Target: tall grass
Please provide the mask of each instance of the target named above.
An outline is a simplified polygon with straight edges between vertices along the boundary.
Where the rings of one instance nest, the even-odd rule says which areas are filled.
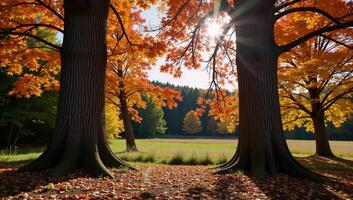
[[[217,156],[212,156],[211,157],[209,153],[200,154],[192,153],[191,156],[187,156],[182,152],[177,152],[174,154],[168,157],[161,157],[157,156],[157,154],[153,152],[146,153],[140,152],[142,153],[138,153],[134,152],[136,153],[122,153],[118,154],[118,157],[124,160],[129,162],[150,163],[166,164],[173,165],[209,165],[222,164],[228,161],[228,157],[224,154],[220,154]]]
[[[120,158],[128,162],[133,162],[150,163],[156,163],[157,159],[156,160],[156,156],[154,152],[144,153],[138,153],[134,152],[136,153],[123,153],[117,156]]]

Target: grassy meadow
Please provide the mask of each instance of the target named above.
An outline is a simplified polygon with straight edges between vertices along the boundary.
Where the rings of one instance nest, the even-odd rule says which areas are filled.
[[[121,158],[130,162],[137,162],[171,164],[184,164],[191,165],[200,164],[204,165],[215,164],[220,164],[226,162],[234,153],[237,142],[235,139],[158,139],[137,139],[136,141],[139,152],[133,153],[127,153],[123,152],[125,148],[125,140],[120,139],[118,140],[111,140],[110,143],[112,150]],[[15,163],[24,163],[29,162],[39,156],[43,149],[43,148],[26,148],[22,149],[18,149],[16,152],[9,155],[4,152],[0,153],[0,164]],[[306,157],[314,154],[315,150],[315,141],[291,140],[287,140],[290,149],[293,155],[297,157]],[[331,141],[330,143],[333,151],[338,156],[347,159],[353,160],[353,141]]]

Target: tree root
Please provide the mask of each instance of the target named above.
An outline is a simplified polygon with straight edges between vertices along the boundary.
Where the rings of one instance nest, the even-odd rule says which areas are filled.
[[[60,138],[60,136],[57,140],[53,140],[54,142],[44,151],[40,157],[39,157],[31,163],[19,169],[18,168],[18,172],[28,172],[39,171],[49,169],[53,170],[48,174],[51,176],[63,176],[77,169],[83,168],[90,174],[95,177],[100,177],[105,176],[113,178],[113,174],[109,170],[107,167],[118,168],[122,168],[126,167],[132,170],[139,170],[117,157],[112,151],[109,146],[105,138],[99,140],[98,144],[93,146],[93,148],[85,149],[84,143],[76,143],[71,137],[71,140],[66,140],[66,138]],[[66,141],[65,143],[62,141]]]
[[[241,159],[240,154],[235,154],[230,161],[220,166],[216,167],[214,173],[217,174],[225,174],[232,173],[239,170],[246,171],[250,172],[251,175],[259,179],[263,179],[269,175],[274,175],[280,173],[289,175],[294,177],[307,179],[315,181],[322,181],[325,177],[317,173],[311,171],[305,168],[295,160],[295,159],[288,151],[288,154],[284,153],[274,154],[273,156],[273,160],[266,156],[267,159],[262,162],[261,160],[256,160],[259,162],[254,162],[255,158],[251,159]]]

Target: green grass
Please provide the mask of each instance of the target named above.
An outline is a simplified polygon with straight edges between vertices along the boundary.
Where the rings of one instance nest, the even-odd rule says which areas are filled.
[[[41,153],[27,153],[25,154],[12,154],[8,155],[4,154],[0,154],[0,164],[14,164],[27,163],[37,158],[40,154]]]
[[[203,139],[150,139],[142,140],[143,139],[135,141],[140,152],[136,153],[122,153],[125,147],[125,140],[114,140],[110,142],[112,150],[121,158],[130,162],[145,162],[146,157],[150,156],[157,163],[179,165],[183,164],[190,165],[195,165],[200,164],[205,165],[209,165],[225,163],[232,156],[236,146],[233,139],[229,141],[227,140]]]
[[[110,141],[111,149],[121,158],[129,162],[155,163],[172,164],[178,165],[176,164],[198,165],[196,164],[209,165],[220,164],[224,163],[231,158],[236,148],[237,140],[233,139],[150,139],[140,139],[136,140],[137,146],[140,152],[132,153],[121,153],[125,148],[125,141],[121,139]],[[32,149],[28,148],[18,150],[13,154],[7,155],[6,152],[0,152],[0,164],[19,163],[26,163],[38,157],[43,150],[43,148]],[[297,157],[303,157],[313,155],[315,151],[315,142],[313,141],[288,140],[289,147],[293,155]],[[330,141],[330,144],[335,154],[341,157],[348,159],[353,160],[353,142]]]

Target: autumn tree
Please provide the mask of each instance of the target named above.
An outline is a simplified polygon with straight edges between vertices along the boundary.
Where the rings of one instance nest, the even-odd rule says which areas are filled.
[[[234,134],[235,130],[235,125],[233,121],[229,118],[218,122],[217,125],[217,132],[221,134],[224,134],[226,136],[228,134]]]
[[[239,102],[238,93],[237,91],[233,92],[233,94],[227,96],[225,91],[220,91],[223,93],[219,94],[218,93],[219,99],[215,98],[209,99],[199,99],[199,103],[201,106],[206,104],[210,106],[210,108],[209,115],[215,118],[218,122],[218,123],[222,123],[227,126],[228,126],[228,132],[233,132],[238,125],[239,123]],[[214,94],[215,97],[218,94]]]
[[[106,135],[108,139],[113,139],[117,138],[120,133],[124,131],[124,128],[123,123],[119,116],[120,116],[120,112],[117,108],[117,107],[112,104],[106,104],[105,109],[105,129]]]
[[[57,176],[64,175],[77,168],[83,168],[94,176],[112,176],[107,167],[129,166],[113,154],[107,142],[104,129],[105,76],[107,60],[107,42],[106,38],[108,13],[116,16],[122,28],[123,26],[119,13],[109,12],[109,8],[113,10],[115,6],[120,6],[124,4],[135,3],[136,7],[146,8],[152,1],[126,1],[92,0],[84,1],[80,0],[66,1],[64,5],[62,1],[35,0],[31,1],[18,0],[14,1],[2,1],[0,8],[0,29],[2,50],[1,55],[1,66],[9,66],[10,71],[21,71],[22,67],[33,67],[38,60],[47,55],[49,63],[45,63],[46,66],[61,66],[59,103],[55,133],[50,144],[43,154],[35,161],[20,170],[25,171],[34,171],[54,168],[51,174]],[[35,28],[46,28],[52,31],[64,34],[62,47],[37,37],[35,32]],[[27,37],[37,40],[48,48],[58,52],[55,54],[49,54],[34,48],[29,48],[25,43]],[[34,79],[30,76],[25,76],[25,81]],[[37,86],[34,93],[39,93]],[[128,38],[125,32],[122,37]]]
[[[183,127],[182,129],[184,132],[193,134],[198,133],[201,131],[202,127],[201,128],[201,123],[197,114],[195,111],[189,111],[186,115],[183,121]]]
[[[155,64],[157,57],[164,53],[165,47],[163,43],[155,40],[151,35],[145,33],[140,30],[144,26],[144,20],[141,16],[142,10],[135,8],[133,4],[122,4],[114,9],[114,13],[120,13],[120,17],[124,25],[124,29],[121,28],[119,18],[111,15],[108,38],[108,65],[106,89],[106,98],[107,102],[116,106],[120,111],[124,126],[124,134],[126,141],[126,152],[138,151],[135,141],[131,120],[141,123],[141,119],[136,108],[146,108],[146,101],[143,97],[145,94],[158,108],[165,107],[171,109],[177,106],[176,101],[181,100],[180,93],[167,87],[163,88],[152,83],[148,79],[147,71]],[[121,37],[125,34],[128,35],[128,38]]]
[[[233,94],[227,95],[227,91],[223,90],[219,91],[217,90],[212,92],[213,97],[209,98],[199,98],[198,100],[199,108],[195,110],[200,114],[205,112],[206,105],[210,107],[209,114],[216,123],[216,131],[221,134],[231,134],[235,132],[235,130],[239,123],[239,111],[238,106],[239,104],[237,91],[233,92]]]
[[[235,155],[228,163],[218,168],[218,172],[228,172],[238,169],[250,171],[254,177],[262,177],[280,172],[294,176],[315,178],[315,175],[301,166],[290,153],[284,137],[281,119],[278,91],[277,62],[279,56],[313,37],[320,35],[325,35],[332,31],[341,30],[353,25],[352,12],[352,2],[341,0],[306,1],[302,0],[263,0],[259,1],[247,0],[240,0],[196,1],[186,0],[182,2],[174,0],[168,0],[168,13],[162,18],[161,35],[162,39],[168,41],[170,46],[169,53],[166,58],[167,63],[160,69],[180,75],[182,65],[191,68],[200,68],[206,51],[211,53],[204,61],[209,62],[208,66],[211,72],[212,84],[217,86],[217,81],[233,73],[233,67],[236,65],[239,91],[239,141]],[[296,15],[298,20],[302,22],[301,26],[290,30],[286,29],[281,35],[275,34],[275,26],[279,25],[286,26],[285,19],[291,15]],[[313,18],[319,18],[322,23],[314,26],[309,21]],[[300,30],[300,36],[290,37],[292,30]],[[219,31],[208,31],[207,26],[211,29]],[[207,35],[212,35],[214,39],[210,39]],[[283,40],[277,37],[282,36]]]
[[[321,156],[330,157],[334,156],[329,145],[328,135],[325,128],[330,122],[337,128],[352,116],[353,110],[353,103],[352,99],[353,89],[353,51],[346,47],[338,44],[323,36],[319,36],[309,40],[293,49],[289,52],[282,55],[280,59],[279,82],[283,123],[286,129],[292,130],[296,127],[300,127],[305,126],[307,131],[314,132],[316,143],[316,155]],[[346,44],[353,44],[352,35],[344,39]],[[342,37],[338,34],[331,34],[330,37]]]

